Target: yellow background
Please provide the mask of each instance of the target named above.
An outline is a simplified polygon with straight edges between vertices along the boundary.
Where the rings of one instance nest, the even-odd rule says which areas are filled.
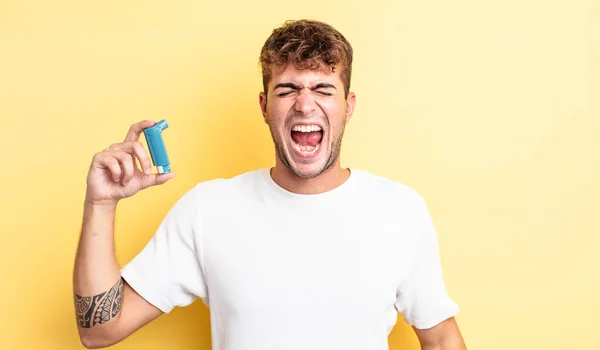
[[[344,142],[342,163],[405,182],[425,196],[438,230],[446,284],[461,308],[458,320],[470,349],[598,349],[600,302],[600,8],[598,1],[305,1],[301,2],[111,1],[96,2],[3,0],[0,4],[0,172],[1,301],[0,349],[79,349],[72,300],[72,266],[80,227],[86,174],[93,154],[124,138],[130,124],[143,119],[166,119],[171,126],[164,134],[176,179],[161,187],[149,189],[121,202],[117,215],[116,243],[119,262],[124,265],[144,246],[171,205],[196,182],[273,165],[272,142],[258,105],[261,77],[257,59],[262,44],[273,29],[288,19],[313,18],[329,22],[345,34],[356,50],[352,86],[357,95],[357,108]],[[198,302],[161,317],[120,344],[114,349],[210,349],[209,310]],[[391,349],[418,349],[416,338],[401,318],[390,337]]]

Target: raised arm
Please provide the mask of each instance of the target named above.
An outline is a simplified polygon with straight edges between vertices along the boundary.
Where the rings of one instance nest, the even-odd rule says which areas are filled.
[[[74,304],[79,334],[82,344],[89,349],[109,346],[122,340],[161,314],[160,310],[138,295],[120,276],[120,269],[114,254],[114,220],[118,201],[131,196],[144,188],[162,184],[174,177],[173,173],[159,175],[151,174],[151,164],[148,155],[138,139],[143,129],[153,125],[153,121],[143,121],[131,127],[123,143],[115,144],[94,156],[87,178],[87,188],[84,206],[82,227],[75,260],[73,282]],[[139,162],[144,172],[139,169],[136,160]]]

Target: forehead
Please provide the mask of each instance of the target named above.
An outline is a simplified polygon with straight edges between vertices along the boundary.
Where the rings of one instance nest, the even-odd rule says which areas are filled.
[[[286,82],[291,82],[300,85],[313,85],[320,82],[327,82],[336,85],[342,85],[339,69],[336,69],[335,72],[331,72],[331,69],[327,66],[322,65],[317,69],[306,69],[302,70],[298,69],[292,64],[288,64],[287,66],[276,66],[271,69],[271,81],[270,85]]]

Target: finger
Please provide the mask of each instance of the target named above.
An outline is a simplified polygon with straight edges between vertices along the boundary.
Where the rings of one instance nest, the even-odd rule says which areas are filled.
[[[130,141],[126,142],[117,144],[114,144],[109,148],[121,150],[130,154],[134,155],[140,162],[140,164],[144,173],[149,174],[151,173],[151,163],[148,154],[141,143],[142,142],[136,141]]]
[[[125,141],[125,142],[130,141],[137,141],[139,138],[144,129],[152,126],[156,123],[155,122],[150,120],[144,120],[131,126],[126,136]]]
[[[142,168],[145,174],[151,174],[152,168],[151,161],[149,156],[147,152],[143,146],[139,141],[135,141],[132,145],[135,156],[139,161]]]
[[[107,150],[106,153],[113,157],[117,160],[119,164],[122,169],[122,175],[120,181],[124,186],[133,178],[134,174],[134,167],[132,155],[123,151],[119,150]]]
[[[94,158],[96,163],[102,168],[108,169],[114,182],[118,182],[121,177],[122,171],[121,167],[118,160],[106,152],[102,152],[97,154]]]
[[[136,157],[132,157],[133,161],[133,165],[134,169],[140,169],[140,166],[138,161]]]

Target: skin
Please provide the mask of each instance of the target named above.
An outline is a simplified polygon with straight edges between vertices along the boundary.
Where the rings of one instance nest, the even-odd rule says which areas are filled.
[[[422,350],[467,350],[466,345],[460,331],[457,323],[454,317],[452,317],[428,329],[418,329],[414,327],[413,328],[420,342]]]

